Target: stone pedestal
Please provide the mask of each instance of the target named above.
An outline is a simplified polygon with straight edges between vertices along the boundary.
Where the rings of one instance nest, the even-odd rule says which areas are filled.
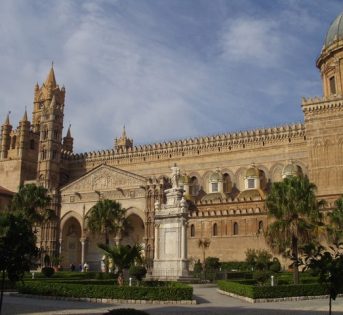
[[[181,280],[189,278],[187,252],[187,230],[188,208],[188,204],[182,197],[183,193],[183,189],[178,186],[178,178],[172,178],[173,188],[166,190],[166,194],[167,200],[166,204],[161,205],[157,204],[155,206],[155,250],[152,277],[158,280]],[[179,173],[178,168],[173,167],[173,176],[175,172]]]

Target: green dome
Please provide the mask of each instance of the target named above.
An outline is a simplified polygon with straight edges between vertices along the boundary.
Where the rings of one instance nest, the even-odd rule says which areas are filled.
[[[324,46],[326,47],[330,45],[336,41],[341,40],[343,39],[343,13],[340,14],[340,15],[336,17],[336,18],[332,23],[328,31],[325,39]]]

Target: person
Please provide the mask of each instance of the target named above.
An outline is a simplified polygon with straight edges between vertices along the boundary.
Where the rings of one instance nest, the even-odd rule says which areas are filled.
[[[119,286],[123,286],[124,282],[124,279],[122,273],[119,273],[117,281]]]
[[[79,265],[79,271],[82,272],[83,270],[81,262]]]
[[[89,264],[88,266],[87,262],[85,262],[83,268],[84,272],[88,272],[89,268]]]
[[[72,262],[70,265],[70,270],[73,272],[75,270],[75,266]]]

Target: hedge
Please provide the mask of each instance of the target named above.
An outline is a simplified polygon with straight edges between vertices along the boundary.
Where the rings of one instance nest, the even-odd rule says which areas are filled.
[[[218,281],[218,286],[221,290],[254,299],[275,298],[289,297],[298,296],[313,296],[324,295],[328,294],[326,287],[319,284],[306,284],[292,285],[266,286],[256,286],[244,284],[238,282],[230,281],[223,281]]]
[[[178,283],[169,283],[165,286],[156,287],[138,286],[122,286],[101,284],[97,285],[89,284],[60,282],[40,281],[26,281],[25,283],[16,285],[20,293],[27,294],[70,297],[81,298],[95,298],[137,300],[192,300],[193,288],[187,285]]]

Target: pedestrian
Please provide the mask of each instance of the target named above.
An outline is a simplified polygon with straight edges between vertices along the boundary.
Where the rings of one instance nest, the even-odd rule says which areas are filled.
[[[122,273],[119,273],[117,281],[119,286],[123,286],[124,282],[124,279]]]
[[[83,267],[84,271],[84,272],[88,272],[89,268],[89,266],[87,262],[85,262]]]

